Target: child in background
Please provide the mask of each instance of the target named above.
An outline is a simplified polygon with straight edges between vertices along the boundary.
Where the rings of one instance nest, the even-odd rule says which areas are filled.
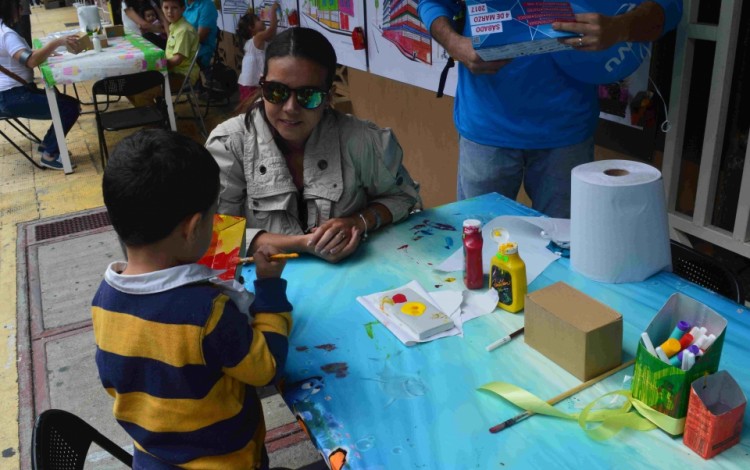
[[[127,252],[127,262],[110,263],[92,303],[97,367],[102,385],[114,399],[113,415],[135,442],[133,468],[268,468],[263,413],[255,388],[275,381],[283,370],[287,354],[292,308],[285,295],[286,281],[280,278],[285,263],[269,259],[278,250],[266,245],[254,252],[256,271],[255,298],[238,283],[223,284],[215,281],[220,272],[196,263],[209,247],[220,184],[218,165],[204,146],[175,132],[147,128],[123,139],[112,153],[103,176],[103,196],[112,223]]]
[[[167,35],[163,26],[159,20],[157,13],[154,7],[150,4],[145,4],[141,12],[141,15],[145,21],[154,26],[160,29],[160,32],[154,32],[157,36],[166,41]]]
[[[188,78],[188,72],[191,63],[199,47],[199,39],[195,28],[183,18],[185,7],[185,0],[162,0],[162,11],[169,24],[169,33],[165,50],[170,79],[170,86],[172,90],[179,90],[184,80],[188,79],[195,83],[199,75],[199,66],[194,66]]]
[[[281,9],[279,3],[274,3],[271,7],[271,17],[269,27],[256,15],[250,12],[242,16],[238,21],[236,30],[239,37],[244,41],[244,53],[241,70],[238,80],[240,99],[240,108],[247,99],[253,98],[259,86],[259,81],[264,69],[266,44],[276,35],[277,25],[277,11]]]

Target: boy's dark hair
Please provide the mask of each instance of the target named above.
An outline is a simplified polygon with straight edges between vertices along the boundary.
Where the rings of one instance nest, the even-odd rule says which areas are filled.
[[[301,27],[289,28],[276,36],[267,46],[265,58],[264,75],[268,74],[268,64],[271,59],[290,56],[307,59],[323,67],[327,71],[326,88],[331,88],[335,76],[337,60],[336,53],[332,45],[324,35],[313,29]]]
[[[186,4],[185,0],[162,0],[162,4],[166,1],[175,2],[173,3],[178,3],[181,8],[186,8]]]
[[[217,199],[219,190],[219,167],[209,152],[202,146],[191,139],[172,131],[157,129],[145,129],[125,138],[117,144],[109,159],[104,172],[102,186],[104,200],[112,225],[124,244],[133,247],[151,244],[167,237],[185,218],[197,213],[206,213]]]
[[[252,36],[249,31],[251,27],[255,24],[255,21],[260,21],[256,17],[254,13],[248,12],[240,17],[237,23],[236,28],[236,34],[243,42],[249,40]]]

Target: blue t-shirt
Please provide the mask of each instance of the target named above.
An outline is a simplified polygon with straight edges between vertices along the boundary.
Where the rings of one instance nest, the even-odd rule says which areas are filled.
[[[581,142],[593,135],[598,121],[599,106],[596,86],[576,80],[562,71],[550,54],[542,54],[514,59],[494,75],[475,75],[462,65],[458,63],[458,82],[454,107],[454,122],[460,135],[480,144],[498,147],[521,149],[539,149],[563,147]],[[456,0],[419,0],[419,15],[429,32],[433,20],[443,16],[452,18],[455,8]],[[682,0],[653,0],[664,8],[665,14],[664,32],[674,29],[679,21],[682,11]],[[468,21],[463,36],[470,36]]]
[[[192,3],[187,4],[183,16],[187,21],[195,27],[196,31],[201,27],[210,28],[209,35],[205,42],[201,43],[198,60],[202,67],[208,66],[216,48],[218,28],[217,26],[218,12],[212,0],[193,0]]]

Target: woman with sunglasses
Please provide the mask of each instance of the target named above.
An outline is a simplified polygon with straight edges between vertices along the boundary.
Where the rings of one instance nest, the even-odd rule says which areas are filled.
[[[271,244],[285,251],[310,253],[334,263],[352,254],[368,235],[388,224],[402,220],[413,210],[421,208],[418,187],[402,164],[403,151],[391,131],[334,110],[329,106],[336,66],[336,54],[328,40],[317,31],[306,28],[289,28],[275,37],[268,45],[258,99],[252,102],[248,111],[219,125],[211,134],[206,145],[221,167],[221,186],[218,213],[246,216],[248,226],[248,244],[251,252],[260,244]]]

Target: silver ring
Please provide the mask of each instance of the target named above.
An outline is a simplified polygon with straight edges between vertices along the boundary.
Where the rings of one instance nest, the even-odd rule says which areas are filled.
[[[582,47],[583,45],[583,40],[581,35],[579,38],[578,36],[578,47]]]

